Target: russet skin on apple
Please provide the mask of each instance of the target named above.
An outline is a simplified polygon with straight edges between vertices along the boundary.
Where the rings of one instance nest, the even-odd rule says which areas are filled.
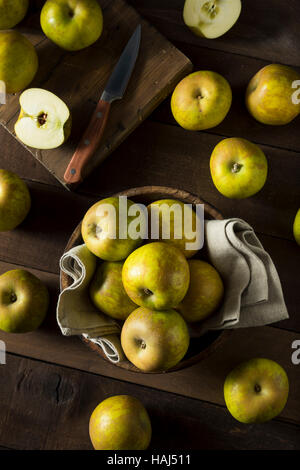
[[[121,320],[125,320],[131,312],[137,308],[137,305],[133,303],[126,293],[123,286],[122,279],[122,272],[123,262],[102,262],[97,269],[90,285],[90,296],[94,304],[99,310],[113,318]]]
[[[38,58],[34,47],[28,39],[15,30],[11,30],[7,31],[0,31],[0,78],[6,85],[6,93],[15,93],[21,91],[29,85],[33,79],[38,69]]]
[[[173,245],[161,242],[154,242],[145,245],[134,251],[126,260],[123,267],[122,276],[123,283],[125,290],[132,301],[138,305],[158,310],[170,309],[176,307],[186,294],[189,284],[190,276],[188,264],[186,259],[181,251]]]
[[[89,424],[89,432],[92,444],[95,450],[144,450],[148,448],[151,440],[152,430],[149,416],[145,408],[139,400],[134,397],[126,395],[119,395],[110,397],[101,402],[92,413]]]
[[[239,199],[250,197],[262,189],[266,181],[268,169],[268,165],[266,157],[261,149],[256,145],[246,139],[238,138],[229,138],[223,140],[217,144],[212,153],[210,160],[210,170],[213,181],[218,191],[228,198]]]
[[[111,197],[102,200],[96,203],[88,210],[83,219],[81,230],[83,239],[88,249],[99,258],[108,261],[119,261],[124,259],[143,242],[141,238],[136,240],[132,239],[128,235],[126,239],[119,239],[118,236],[119,214],[119,197]],[[108,216],[97,214],[97,210],[101,204],[110,204],[115,207],[116,215],[116,232],[117,238],[111,238],[108,236],[101,238],[101,233],[110,233],[110,229],[114,229],[114,219],[110,219],[111,215],[109,212]],[[128,216],[128,228],[130,223],[135,218],[132,216]],[[127,200],[128,207],[134,203],[128,199]]]
[[[123,326],[121,334],[121,342],[123,350],[126,356],[136,367],[145,372],[156,372],[168,370],[176,365],[185,355],[189,346],[189,335],[187,326],[185,321],[179,313],[174,310],[169,310],[159,311],[141,307],[132,312],[126,320]]]
[[[232,93],[231,88],[227,80],[217,73],[210,71],[198,71],[189,75],[179,82],[174,91],[171,98],[171,109],[174,117],[180,126],[188,130],[198,131],[208,129],[216,126],[221,123],[226,116],[231,106],[232,98]]]
[[[28,9],[29,4],[29,0],[0,0],[0,30],[4,30],[13,28],[17,24],[24,18]]]
[[[103,19],[101,7],[96,0],[47,0],[42,9],[40,18],[42,30],[46,36],[63,49],[70,51],[76,51],[87,47],[94,43],[101,35],[103,28]]]
[[[292,86],[293,81],[300,80],[300,74],[295,71],[290,67],[278,64],[270,64],[258,71],[251,80],[247,88],[246,95],[246,104],[249,111],[254,118],[263,124],[274,125],[284,125],[289,123],[300,114],[300,104],[294,104],[292,100],[292,96],[295,90]]]
[[[0,232],[12,230],[22,223],[29,211],[31,206],[31,199],[29,191],[25,183],[15,174],[7,170],[0,169]]]
[[[289,390],[289,383],[287,375],[282,367],[272,360],[261,358],[255,358],[241,364],[227,375],[224,385],[224,396],[227,408],[234,418],[243,423],[260,423],[268,421],[279,415],[285,406],[287,401]]]
[[[36,330],[42,323],[46,315],[49,302],[49,295],[46,286],[35,276],[29,272],[21,269],[17,269],[6,272],[0,276],[0,329],[10,333],[24,333]]]
[[[185,204],[179,200],[169,199],[162,199],[164,200],[159,200],[152,203],[148,206],[148,210],[150,221],[151,221],[151,214],[153,214],[153,212],[158,213],[159,221],[159,239],[166,243],[170,243],[174,245],[182,251],[186,258],[190,258],[196,254],[198,250],[186,250],[186,243],[191,243],[195,242],[195,237],[191,238],[192,234],[186,233],[184,225],[184,210],[187,210],[187,208],[184,209]],[[164,213],[162,209],[164,205],[171,207],[175,204],[181,206],[182,218],[182,226],[181,228],[182,238],[178,239],[174,239],[175,225],[176,220],[173,211],[170,212],[170,235],[169,239],[162,239],[162,231],[163,227],[162,222],[163,213]],[[192,216],[192,230],[195,231],[196,229],[196,220],[197,216],[196,212],[191,209],[190,208]],[[151,222],[150,222],[149,226],[151,227]],[[203,230],[203,227],[200,229]]]
[[[194,322],[201,321],[214,313],[220,305],[223,298],[224,290],[222,279],[216,269],[208,263],[203,260],[188,260],[190,272],[190,284],[186,295],[178,307],[180,313],[187,322]]]

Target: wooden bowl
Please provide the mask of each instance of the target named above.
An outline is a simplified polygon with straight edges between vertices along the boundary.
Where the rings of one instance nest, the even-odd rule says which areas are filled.
[[[126,196],[137,203],[149,204],[154,201],[161,199],[176,199],[188,204],[204,204],[205,219],[223,219],[222,215],[212,206],[197,196],[185,191],[168,187],[152,186],[146,186],[126,190],[116,194],[113,196]],[[199,338],[191,338],[189,349],[185,357],[174,367],[166,371],[171,372],[186,368],[201,361],[207,357],[218,348],[231,333],[227,330],[221,330],[217,331],[212,331],[205,334]],[[64,251],[66,252],[73,247],[83,243],[81,235],[81,222],[73,232]],[[82,337],[82,339],[87,345],[92,350],[107,361],[110,362],[104,354],[100,346]],[[144,373],[127,360],[114,364],[118,367],[135,372]],[[61,288],[64,289],[69,286],[72,282],[71,278],[65,273],[61,271]]]

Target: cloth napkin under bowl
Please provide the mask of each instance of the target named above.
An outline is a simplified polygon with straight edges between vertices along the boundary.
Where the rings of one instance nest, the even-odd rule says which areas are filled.
[[[251,226],[241,219],[228,219],[226,220],[217,220],[205,221],[205,241],[207,253],[210,261],[221,275],[225,285],[225,294],[220,310],[200,324],[191,326],[191,335],[197,336],[208,330],[262,326],[289,318],[284,299],[281,284],[277,271],[271,258],[262,245]]]
[[[64,336],[81,335],[95,343],[101,347],[105,354],[111,362],[118,362],[124,358],[119,338],[120,332],[120,326],[112,319],[95,308],[90,300],[89,295],[88,287],[96,269],[97,259],[84,244],[73,248],[63,255],[60,261],[60,270],[67,274],[73,279],[73,283],[68,287],[62,291],[59,297],[57,307],[57,321]]]
[[[219,272],[225,284],[225,293],[221,309],[201,323],[189,325],[190,334],[194,337],[200,336],[209,330],[258,326],[269,324],[288,318],[288,315],[283,296],[280,280],[272,260],[261,244],[251,226],[241,219],[205,220],[205,249],[211,262]],[[88,287],[96,268],[97,259],[84,244],[75,247],[63,255],[60,261],[60,269],[74,279],[72,285],[61,292],[57,308],[57,320],[63,334],[68,336],[73,335],[83,335],[100,346],[109,360],[113,362],[118,362],[124,358],[119,338],[120,330],[118,323],[100,312],[92,305],[88,293]]]

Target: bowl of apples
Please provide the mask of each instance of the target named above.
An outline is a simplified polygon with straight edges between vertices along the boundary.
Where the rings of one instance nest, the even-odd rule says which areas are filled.
[[[191,334],[194,325],[199,325],[206,318],[216,312],[221,305],[224,293],[224,286],[220,275],[210,263],[205,248],[205,239],[199,250],[196,240],[196,232],[201,230],[202,241],[204,237],[203,217],[201,221],[196,207],[201,207],[204,219],[223,219],[222,215],[212,206],[197,196],[183,190],[157,186],[148,186],[125,190],[95,204],[88,210],[83,219],[73,232],[65,248],[65,252],[78,245],[85,243],[87,247],[99,260],[98,267],[90,285],[89,291],[92,302],[100,311],[111,317],[120,324],[121,334],[121,343],[126,359],[116,363],[117,367],[141,373],[164,373],[183,369],[199,362],[216,350],[225,340],[229,334],[228,330],[209,331],[199,337]],[[116,209],[120,210],[121,200],[126,203],[126,236],[121,236],[120,215],[117,219],[118,237],[109,236],[107,204],[111,204]],[[82,337],[87,346],[108,361],[100,346],[86,338]],[[71,285],[72,279],[65,273],[61,271],[61,288],[65,289]],[[144,208],[144,223],[135,223],[136,207]],[[139,236],[127,235],[131,222],[138,230]],[[168,214],[168,226],[163,226],[164,209]],[[176,210],[182,211],[181,218],[176,220]],[[181,234],[175,232],[180,224]]]

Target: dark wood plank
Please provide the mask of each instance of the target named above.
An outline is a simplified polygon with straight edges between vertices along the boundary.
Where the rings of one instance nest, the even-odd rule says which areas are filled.
[[[53,188],[32,187],[41,220],[40,224],[33,218],[38,214],[33,212],[32,220],[36,225],[33,230],[39,232],[37,226],[42,224],[45,228],[53,223],[60,223],[60,230],[64,230],[65,234],[60,233],[58,240],[63,237],[65,241],[74,227],[72,221],[79,220],[89,202],[130,187],[148,185],[165,185],[187,190],[200,196],[218,208],[225,217],[238,217],[246,219],[258,232],[281,237],[293,240],[292,226],[295,215],[298,209],[300,196],[299,173],[299,154],[267,146],[262,146],[267,156],[269,164],[269,175],[263,190],[253,197],[243,200],[231,200],[222,196],[213,185],[209,169],[209,161],[212,150],[222,137],[205,133],[192,133],[178,127],[146,122],[115,151],[82,185],[79,192],[73,196]],[[22,150],[11,146],[11,138],[4,138],[4,150],[1,156],[2,167],[11,169],[27,179],[38,179],[46,183],[52,183],[43,169],[36,165],[30,155]],[[48,199],[46,207],[50,214],[49,218],[41,214],[44,197]],[[53,221],[51,216],[55,211],[58,221]],[[15,234],[1,235],[1,238],[10,237]],[[14,152],[18,152],[18,158],[13,158]],[[78,194],[91,196],[82,198]],[[75,207],[79,213],[76,217]],[[72,210],[72,200],[74,200],[74,206]],[[24,227],[30,227],[26,222]],[[78,206],[83,208],[78,211]]]
[[[41,67],[35,83],[42,87],[55,93],[69,106],[72,117],[72,129],[71,136],[65,144],[54,150],[40,150],[29,148],[30,152],[63,184],[65,171],[88,124],[92,113],[110,75],[127,42],[138,24],[142,26],[142,35],[140,49],[133,76],[129,83],[123,99],[116,102],[111,108],[108,124],[105,129],[101,143],[93,158],[86,167],[82,177],[87,175],[121,143],[153,110],[170,92],[182,77],[191,70],[192,66],[189,60],[140,16],[134,9],[122,0],[101,0],[104,19],[104,29],[100,39],[92,46],[73,54],[62,51],[47,39],[43,39],[42,33],[37,33],[42,41],[37,46]],[[9,132],[14,133],[14,127],[19,109],[18,95],[8,97],[6,105],[0,108],[0,122]]]
[[[300,5],[298,0],[282,1],[266,0],[262,3],[260,0],[242,1],[242,12],[238,21],[232,29],[223,36],[214,40],[210,40],[195,36],[185,25],[182,18],[184,0],[151,0],[128,0],[134,7],[172,41],[180,41],[195,45],[248,56],[261,58],[270,62],[276,62],[299,66],[299,53],[300,33],[296,19],[300,17]]]
[[[88,434],[88,425],[90,414],[100,401],[112,395],[125,394],[133,395],[142,401],[150,414],[153,430],[153,435],[150,449],[291,449],[299,449],[299,428],[276,420],[259,426],[244,426],[234,420],[224,408],[139,386],[60,367],[8,355],[7,365],[0,368],[0,397],[1,401],[0,420],[0,444],[17,449],[65,449],[92,449]]]

